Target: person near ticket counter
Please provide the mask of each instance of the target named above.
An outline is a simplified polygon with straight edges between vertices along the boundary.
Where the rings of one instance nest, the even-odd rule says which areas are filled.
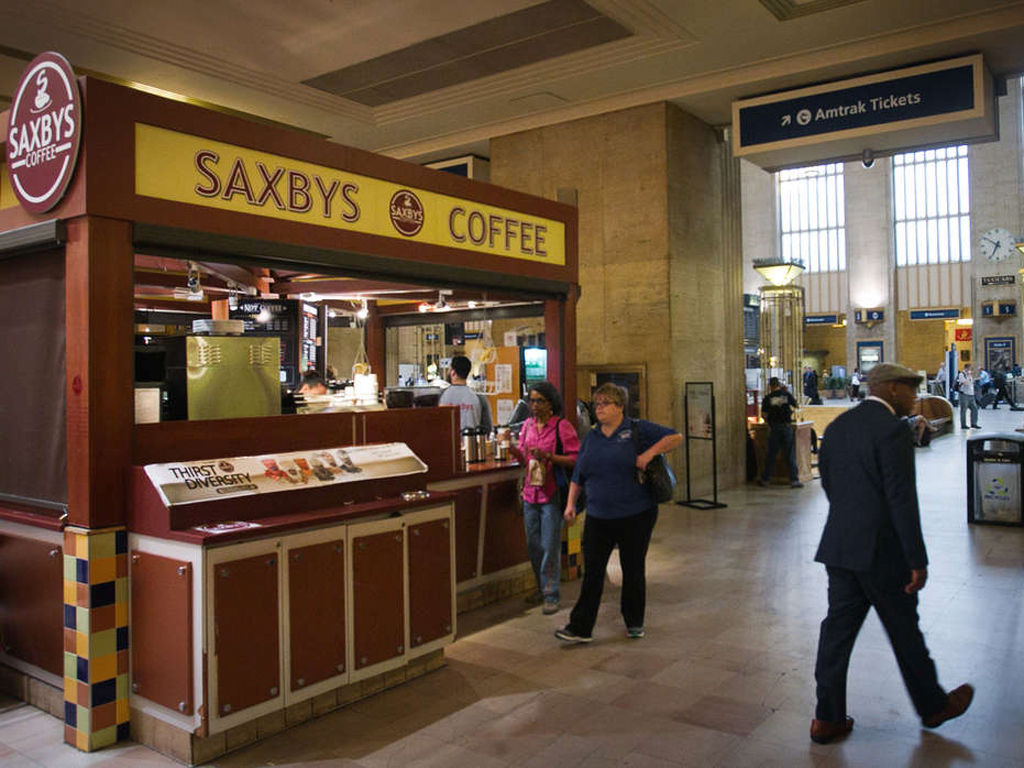
[[[769,384],[770,390],[762,402],[762,415],[769,428],[765,462],[762,474],[757,483],[768,487],[778,452],[782,451],[787,458],[791,487],[796,488],[804,487],[799,477],[795,451],[795,428],[792,422],[792,411],[798,406],[795,398],[781,383],[777,377],[771,377]]]
[[[440,397],[439,405],[457,405],[460,410],[460,429],[483,427],[489,428],[492,422],[489,403],[469,387],[467,383],[472,369],[472,364],[469,358],[464,356],[453,356],[449,373],[450,386],[446,388]]]

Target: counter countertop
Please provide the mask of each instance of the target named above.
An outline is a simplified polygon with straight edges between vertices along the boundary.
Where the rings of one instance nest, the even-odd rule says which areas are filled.
[[[217,533],[190,528],[178,530],[167,530],[159,534],[146,532],[159,538],[207,547],[211,547],[280,535],[291,532],[331,526],[364,517],[391,514],[397,514],[448,502],[452,497],[450,493],[432,491],[427,498],[406,501],[399,497],[385,498],[363,503],[259,518],[249,521],[230,521],[256,524],[260,527],[247,527]]]
[[[497,471],[520,468],[521,464],[513,458],[505,461],[495,461],[491,458],[486,461],[470,463],[465,466],[464,474],[469,475]]]

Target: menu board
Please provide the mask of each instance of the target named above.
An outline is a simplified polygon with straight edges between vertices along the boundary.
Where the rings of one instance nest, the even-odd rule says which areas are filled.
[[[252,456],[146,465],[145,471],[167,506],[240,496],[300,490],[356,481],[402,476],[426,472],[428,468],[403,442],[362,446],[354,446]]]

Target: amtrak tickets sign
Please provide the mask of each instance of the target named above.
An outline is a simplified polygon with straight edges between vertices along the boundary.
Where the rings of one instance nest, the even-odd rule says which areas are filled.
[[[11,105],[7,136],[7,165],[11,186],[22,207],[33,213],[43,213],[53,208],[63,196],[74,173],[82,131],[81,101],[77,81],[70,65],[61,54],[46,52],[33,59],[23,73]]]
[[[746,156],[772,152],[777,166],[789,164],[786,149],[815,147],[817,160],[860,155],[865,148],[876,152],[935,143],[941,139],[968,139],[977,134],[980,127],[969,122],[993,111],[990,80],[985,73],[981,55],[976,55],[739,101],[733,103],[733,129],[734,155]],[[889,139],[879,138],[891,134]]]
[[[973,109],[972,67],[965,66],[828,91],[741,109],[740,140],[744,147],[815,135]]]

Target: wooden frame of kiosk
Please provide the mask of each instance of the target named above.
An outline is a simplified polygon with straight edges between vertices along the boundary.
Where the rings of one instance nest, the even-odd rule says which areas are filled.
[[[454,639],[457,595],[509,594],[531,582],[511,465],[464,465],[459,459],[457,410],[445,408],[135,424],[133,396],[133,270],[136,254],[351,272],[359,276],[486,287],[543,299],[549,376],[570,404],[575,401],[575,304],[577,293],[577,211],[564,205],[85,77],[77,79],[82,98],[80,152],[71,182],[59,203],[44,213],[29,213],[12,194],[11,167],[0,165],[0,299],[22,297],[48,327],[54,374],[37,379],[43,394],[18,408],[19,429],[49,417],[49,427],[25,445],[25,462],[50,461],[47,485],[12,479],[21,456],[0,479],[0,686],[64,718],[66,742],[89,751],[130,736],[188,763],[201,763],[230,749],[442,665],[443,647]],[[400,442],[427,465],[420,474],[188,503],[168,503],[146,467]],[[366,331],[366,352],[373,370],[384,371],[383,325],[371,315]],[[0,138],[7,149],[9,112],[1,114]]]

